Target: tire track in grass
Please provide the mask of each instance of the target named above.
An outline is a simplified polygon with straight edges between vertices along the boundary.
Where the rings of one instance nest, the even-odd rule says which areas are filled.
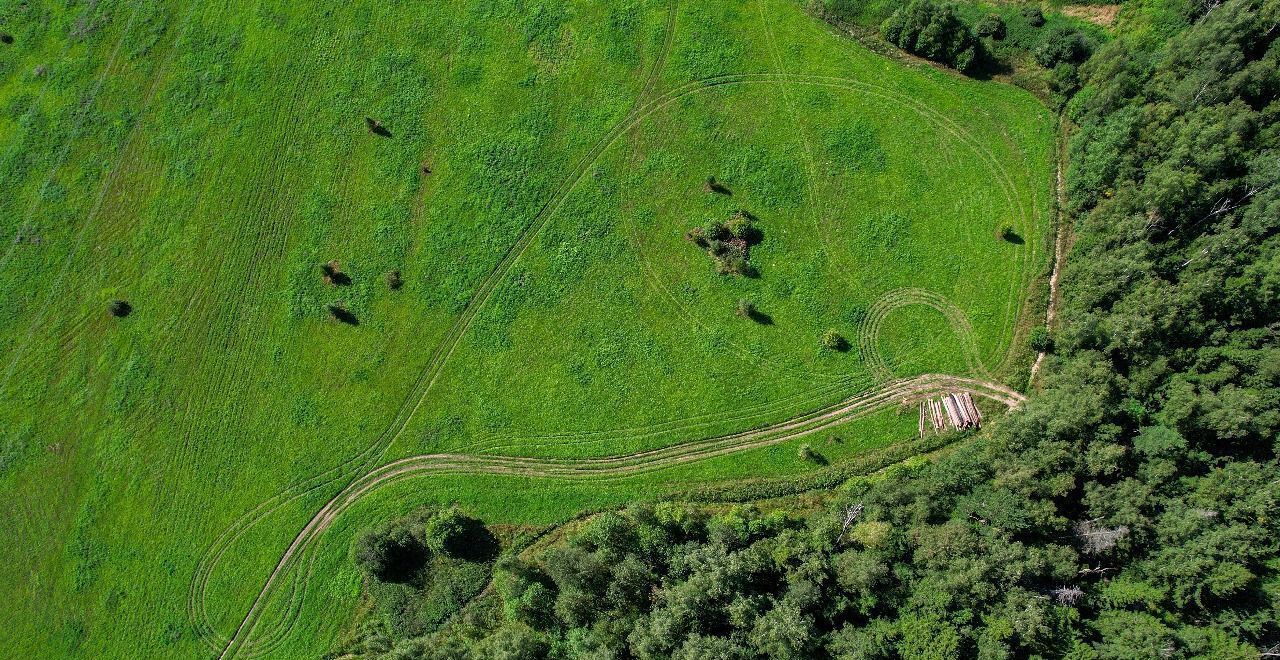
[[[815,85],[857,89],[874,88],[862,82],[824,76],[761,74],[726,74],[685,84],[657,97],[618,123],[587,152],[522,232],[501,261],[481,283],[468,305],[433,352],[426,366],[402,403],[391,423],[374,443],[352,458],[271,498],[232,525],[214,544],[221,549],[205,555],[210,558],[201,562],[202,569],[194,578],[193,589],[202,591],[196,605],[203,601],[204,588],[229,544],[228,537],[238,537],[250,526],[284,505],[342,478],[350,466],[355,465],[355,472],[381,457],[402,432],[440,376],[443,365],[451,357],[476,315],[488,300],[497,284],[526,250],[548,220],[563,204],[567,192],[584,176],[586,171],[617,138],[651,115],[686,95],[727,84],[770,83],[788,79]],[[270,576],[239,626],[223,648],[220,657],[227,657],[242,648],[260,619],[265,600],[283,568],[292,557],[297,545],[311,529],[310,525],[301,532]],[[338,500],[335,496],[321,511],[326,511]]]
[[[908,97],[903,97],[901,102],[913,104],[918,111],[930,114],[938,121],[946,123],[955,131],[963,133],[970,148],[979,151],[997,173],[1001,186],[1005,191],[1006,199],[1016,201],[1017,211],[1014,227],[1025,236],[1030,236],[1033,220],[1022,200],[1016,193],[1016,186],[1001,161],[984,142],[975,140],[949,117]],[[991,355],[987,358],[1002,357],[1001,365],[1007,364],[1015,351],[1012,343],[1023,303],[1023,296],[1010,296],[1006,304],[1006,316],[1004,335],[1010,345],[1003,356]],[[1025,289],[1035,274],[1027,272],[1027,250],[1018,250],[1015,254],[1015,265],[1019,271],[1020,289]],[[834,27],[824,22],[830,32],[839,36],[834,42],[847,52],[860,56],[865,55],[865,49],[844,37]],[[1033,209],[1038,206],[1039,191],[1035,185],[1028,186],[1032,199],[1031,204]],[[993,352],[998,352],[998,348],[993,348]]]
[[[976,335],[963,310],[945,296],[921,288],[903,288],[889,291],[879,297],[869,308],[858,331],[858,348],[864,360],[880,382],[893,378],[893,370],[878,349],[879,336],[885,321],[891,313],[904,307],[918,305],[937,311],[944,316],[962,345],[961,350],[969,372],[987,379],[992,379],[992,375],[982,362],[977,345]]]
[[[280,157],[281,150],[275,150],[276,156],[263,169],[267,174],[242,202],[233,202],[232,207],[248,209],[242,216],[249,222],[265,217],[268,223],[256,233],[242,222],[233,233],[255,236],[253,240],[232,240],[233,245],[253,244],[254,249],[240,266],[235,257],[225,255],[216,268],[244,280],[244,284],[236,287],[229,301],[223,296],[205,308],[233,310],[217,317],[236,319],[236,325],[223,335],[219,353],[244,352],[248,337],[256,337],[266,344],[279,332],[273,332],[264,340],[256,321],[265,311],[255,304],[242,314],[251,294],[262,289],[273,264],[278,264],[285,251],[292,212],[287,208],[292,197],[282,191],[288,188],[284,184],[301,153],[288,149],[288,156]],[[300,100],[305,93],[305,76],[295,75],[289,99],[277,115],[277,123],[266,134],[281,136],[281,143],[291,143],[289,136],[301,131],[304,124],[291,119],[302,112]],[[217,362],[224,367],[210,379],[216,383],[235,383],[250,371],[250,360],[222,360]],[[180,456],[187,456],[187,473],[195,474],[199,465],[200,448],[194,446],[194,432],[190,429],[183,433],[184,446]],[[190,420],[204,419],[221,397],[203,397],[205,404],[187,415]],[[207,617],[191,617],[201,636],[216,635]],[[250,403],[242,398],[234,401],[229,418],[236,418]],[[310,50],[312,63],[323,60],[324,50]],[[210,336],[202,353],[208,355],[216,339]],[[188,502],[188,506],[197,506],[196,502]]]
[[[619,456],[590,459],[562,459],[432,454],[409,457],[386,464],[353,481],[315,515],[288,549],[268,581],[264,594],[280,574],[303,562],[308,576],[314,569],[314,554],[308,554],[315,542],[342,512],[379,489],[411,477],[442,473],[457,474],[491,474],[584,481],[610,481],[644,474],[688,463],[770,446],[801,438],[853,420],[882,409],[908,403],[944,392],[963,391],[1016,408],[1025,398],[1005,386],[967,378],[931,374],[888,384],[882,388],[856,395],[837,404],[763,428]],[[240,631],[228,644],[222,657],[253,647],[242,640]],[[244,638],[252,637],[261,619],[255,617],[242,634]],[[285,626],[291,629],[299,613],[282,616]],[[279,632],[271,631],[270,638],[279,639]]]
[[[201,636],[213,651],[217,651],[226,640],[219,637],[207,612],[207,606],[200,604],[200,616],[195,616],[196,608],[195,604],[189,597],[188,608],[193,620],[202,619]],[[312,57],[310,61],[330,61],[340,53],[358,52],[349,45],[337,45],[331,40],[324,40],[322,47],[314,48],[307,52],[319,53]],[[277,194],[270,197],[275,202],[265,213],[266,217],[281,218],[289,215],[289,204],[285,203],[285,196]],[[261,191],[282,189],[284,175],[293,169],[289,167],[280,167],[279,171],[282,180],[276,184],[259,188]],[[336,217],[353,212],[349,196],[341,196],[347,203],[334,212]],[[296,579],[291,587],[288,598],[291,602],[296,597],[300,597],[301,592]],[[298,105],[298,100],[305,92],[302,86],[295,86],[294,107]],[[352,174],[348,172],[342,176],[340,185],[348,187],[351,183]],[[267,257],[282,258],[286,247],[281,241],[275,254]],[[351,150],[359,148],[359,143],[352,141]],[[240,409],[249,404],[242,399],[239,403]],[[265,205],[254,203],[251,208],[260,208]],[[303,122],[296,122],[292,125],[302,126]],[[258,324],[241,325],[251,328]],[[286,117],[297,112],[285,112]],[[361,78],[362,82],[367,79],[367,75]],[[249,285],[249,289],[258,288]],[[233,418],[238,416],[228,415]]]
[[[614,444],[624,440],[637,441],[678,434],[687,436],[694,435],[705,429],[734,425],[739,426],[762,422],[761,418],[775,416],[780,412],[816,407],[838,392],[862,391],[874,384],[866,380],[866,388],[860,379],[850,379],[799,393],[782,399],[743,408],[736,408],[730,413],[711,413],[655,424],[633,427],[553,434],[536,434],[517,436],[502,436],[460,447],[455,452],[502,454],[508,450],[525,450],[551,448],[559,449],[606,443]],[[507,444],[490,444],[494,439]]]
[[[134,9],[122,30],[120,38],[116,43],[87,97],[77,102],[79,107],[77,119],[43,182],[37,189],[31,203],[16,228],[16,234],[20,235],[30,228],[30,219],[35,213],[49,185],[53,180],[57,172],[66,162],[69,157],[72,146],[83,130],[88,114],[87,110],[94,104],[119,55],[122,46],[128,38],[138,14],[145,3],[141,0],[133,2]],[[46,81],[41,87],[41,93],[23,118],[24,120],[30,118],[38,107],[48,89],[50,76],[46,76]],[[10,241],[9,246],[0,258],[0,273],[2,273],[17,246],[16,242]],[[83,21],[96,9],[97,0],[88,3],[78,22]],[[64,59],[69,51],[74,39],[69,35],[59,59]],[[9,155],[13,155],[19,147],[16,141]]]
[[[144,4],[142,0],[133,3],[134,8],[93,87],[86,98],[78,102],[77,119],[47,175],[34,195],[31,203],[16,228],[16,235],[21,235],[30,229],[31,218],[37,210],[49,186],[70,155],[72,147],[83,131],[87,118],[116,62],[124,43],[128,39],[139,12]],[[32,319],[22,339],[15,343],[15,347],[0,383],[0,392],[5,390],[22,356],[29,347],[49,308],[57,297],[58,290],[69,269],[74,257],[79,251],[90,223],[91,213],[76,229],[66,255],[45,296],[43,303]],[[19,243],[11,240],[5,252],[0,258],[0,274],[4,272]],[[101,193],[95,205],[101,203]],[[92,11],[94,4],[85,11]]]
[[[912,98],[878,86],[833,76],[802,74],[805,78],[815,81],[827,81],[838,87],[842,86],[859,90],[868,95],[901,105],[912,110],[936,126],[940,126],[953,137],[966,146],[986,162],[988,169],[994,176],[1010,209],[1016,211],[1014,227],[1025,235],[1031,230],[1033,221],[1010,175],[1002,163],[985,144],[977,140],[965,129],[954,122],[951,118]],[[1024,289],[1028,279],[1025,273],[1026,250],[1018,250],[1015,254],[1015,266],[1020,274],[1021,286],[1018,290]],[[1005,337],[1011,342],[1012,327],[1017,323],[1016,314],[1010,313],[1005,325]],[[1016,292],[1007,299],[1006,311],[1020,305],[1021,296]],[[1004,356],[1003,366],[1015,348],[1011,345]],[[849,282],[847,271],[837,270]],[[853,46],[842,39],[838,42],[849,48]],[[1032,192],[1034,199],[1035,191],[1033,187]]]
[[[497,284],[529,246],[548,219],[562,205],[568,190],[581,179],[603,151],[627,130],[657,109],[707,85],[715,85],[738,80],[742,76],[723,76],[709,81],[697,81],[685,85],[646,104],[619,122],[582,157],[567,179],[562,182],[499,263],[481,283],[468,305],[434,350],[426,365],[397,410],[392,420],[375,441],[355,456],[315,476],[286,489],[244,515],[229,527],[214,543],[199,566],[192,589],[201,593],[193,599],[196,608],[203,609],[204,593],[213,570],[234,539],[240,537],[251,526],[285,505],[343,478],[344,474],[360,474],[362,466],[371,466],[400,434],[420,405],[426,393],[439,377],[442,366],[456,349],[462,335],[488,300]]]

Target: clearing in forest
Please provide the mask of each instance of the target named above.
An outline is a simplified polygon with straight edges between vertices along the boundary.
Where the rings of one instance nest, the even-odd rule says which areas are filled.
[[[880,58],[838,35],[789,0],[484,2],[216,2],[104,0],[89,5],[35,1],[6,9],[4,30],[15,38],[0,54],[0,306],[0,523],[11,546],[0,579],[6,626],[0,644],[18,656],[316,656],[328,651],[357,599],[360,579],[345,559],[354,530],[426,503],[458,502],[493,523],[541,523],[698,484],[808,474],[820,468],[796,455],[800,442],[814,443],[832,469],[916,451],[917,401],[960,391],[992,410],[1021,400],[1006,384],[1026,380],[1019,321],[1046,266],[1054,131],[1050,113],[1022,90]]]

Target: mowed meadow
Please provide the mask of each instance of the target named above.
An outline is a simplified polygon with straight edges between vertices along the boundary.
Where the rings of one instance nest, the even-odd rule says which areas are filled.
[[[587,479],[438,470],[373,490],[345,512],[271,590],[263,590],[284,552],[316,512],[352,481],[390,461],[434,454],[569,461],[621,456],[781,423],[903,378],[942,373],[1026,386],[1026,329],[1041,310],[1053,205],[1055,121],[1033,97],[1013,87],[880,57],[832,31],[792,0],[466,2],[0,1],[0,111],[0,525],[6,540],[0,592],[6,622],[0,644],[16,657],[216,657],[261,597],[260,635],[234,650],[245,656],[314,657],[331,649],[359,598],[359,575],[345,558],[356,530],[426,503],[457,503],[494,524],[548,525],[590,510],[728,481],[793,478],[865,460],[868,470],[902,458],[917,434],[914,410],[882,409],[799,439],[655,469]],[[686,234],[739,215],[754,227],[747,275],[717,273],[717,261]],[[810,442],[829,468],[797,457],[799,443]],[[109,314],[111,300],[128,301],[127,316]],[[845,341],[833,349],[819,341],[830,330]]]

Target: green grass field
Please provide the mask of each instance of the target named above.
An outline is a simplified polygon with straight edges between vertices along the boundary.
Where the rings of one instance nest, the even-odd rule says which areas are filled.
[[[915,437],[916,416],[884,408],[778,444],[595,479],[432,471],[363,492],[264,590],[284,554],[315,513],[379,465],[433,453],[567,462],[628,455],[779,423],[906,378],[941,373],[998,381],[1018,372],[1030,285],[1047,268],[1055,135],[1052,115],[1026,92],[884,59],[837,35],[791,0],[476,2],[21,2],[0,0],[0,26],[15,42],[0,47],[0,307],[0,524],[8,541],[0,577],[1,645],[17,657],[202,657],[222,654],[313,657],[330,649],[356,603],[360,581],[345,556],[355,530],[423,503],[457,502],[494,523],[542,524],[700,483],[801,474],[816,469],[796,456],[805,441],[835,463]],[[724,276],[684,232],[741,210],[752,214],[764,238],[750,253],[759,277]],[[821,350],[818,337],[829,328],[848,338],[851,351]],[[735,317],[737,299],[750,298],[771,324]],[[319,265],[337,259],[350,285],[325,284]],[[329,304],[349,309],[358,326],[329,319]],[[127,299],[133,313],[113,319],[107,303]],[[706,177],[715,176],[732,195],[705,192]],[[363,118],[376,117],[391,135],[371,135]],[[399,269],[405,286],[390,291],[384,278]],[[1014,226],[1019,242],[1000,240],[1001,227]]]

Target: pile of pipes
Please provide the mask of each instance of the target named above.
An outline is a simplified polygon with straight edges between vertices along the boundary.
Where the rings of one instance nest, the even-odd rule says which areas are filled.
[[[936,399],[929,399],[920,401],[919,432],[921,439],[925,436],[927,430],[931,429],[935,433],[941,433],[945,431],[975,428],[980,427],[982,419],[981,414],[973,402],[970,394],[966,392],[950,393]]]

